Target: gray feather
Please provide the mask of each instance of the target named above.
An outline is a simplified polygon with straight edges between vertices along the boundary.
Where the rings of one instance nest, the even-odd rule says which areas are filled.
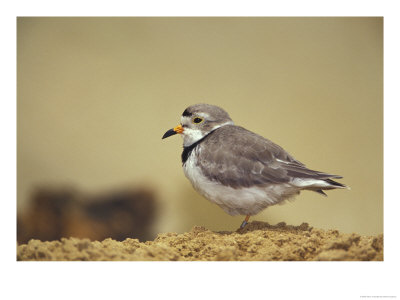
[[[329,178],[341,178],[340,176],[325,173],[308,169],[304,164],[294,158],[281,147],[273,142],[258,135],[239,126],[231,125],[227,125],[217,129],[200,143],[196,152],[198,165],[201,169],[204,175],[211,180],[218,181],[225,185],[235,188],[249,187],[255,185],[268,185],[274,183],[286,183],[295,178],[330,180]],[[319,193],[323,192],[317,189]]]

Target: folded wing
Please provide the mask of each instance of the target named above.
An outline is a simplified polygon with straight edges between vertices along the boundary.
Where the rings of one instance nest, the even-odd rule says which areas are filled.
[[[199,155],[199,165],[202,169],[203,174],[211,180],[217,180],[224,184],[234,188],[249,187],[253,185],[267,185],[277,183],[284,183],[291,182],[294,178],[307,179],[329,180],[334,185],[344,186],[330,179],[331,178],[341,178],[340,176],[325,173],[308,169],[305,165],[295,159],[280,146],[260,136],[241,127],[228,125],[220,128],[214,133],[207,137],[207,147],[204,147],[204,143],[200,144]],[[317,190],[318,192],[323,193],[322,190]]]

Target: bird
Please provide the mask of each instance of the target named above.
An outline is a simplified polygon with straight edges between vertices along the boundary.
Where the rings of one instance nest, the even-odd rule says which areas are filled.
[[[299,194],[303,190],[310,190],[325,196],[324,190],[349,188],[347,186],[334,180],[342,178],[342,176],[325,173],[307,168],[303,163],[297,160],[280,146],[267,139],[240,126],[235,125],[228,113],[221,107],[215,105],[199,103],[187,107],[182,114],[179,125],[165,132],[162,139],[178,134],[183,137],[183,150],[181,156],[183,171],[197,192],[232,216],[241,215],[246,216],[239,229],[244,228],[248,223],[250,216],[254,216],[268,207],[288,200]]]

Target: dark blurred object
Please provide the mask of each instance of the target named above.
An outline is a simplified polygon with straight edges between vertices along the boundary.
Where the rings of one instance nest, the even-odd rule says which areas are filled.
[[[88,238],[92,240],[102,240],[110,238],[121,241],[127,238],[136,238],[143,242],[154,238],[151,227],[155,221],[156,213],[156,201],[153,192],[147,189],[125,189],[94,196],[85,196],[74,190],[66,189],[39,188],[33,195],[31,204],[26,213],[17,216],[17,237],[18,243],[27,243],[31,238],[44,241],[58,240],[62,237],[69,237]]]

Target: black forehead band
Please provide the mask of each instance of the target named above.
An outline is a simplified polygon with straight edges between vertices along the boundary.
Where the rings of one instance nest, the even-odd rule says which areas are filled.
[[[183,116],[191,117],[192,115],[193,114],[189,112],[188,109],[185,109],[185,110],[182,115]]]

